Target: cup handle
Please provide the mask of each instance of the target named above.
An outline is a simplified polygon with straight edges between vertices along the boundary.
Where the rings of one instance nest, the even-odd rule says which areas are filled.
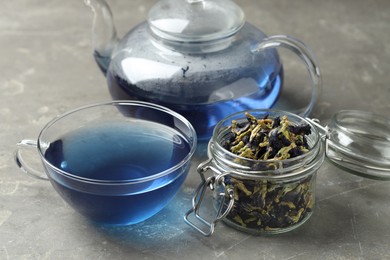
[[[311,81],[312,90],[311,95],[311,99],[309,105],[303,111],[299,113],[303,116],[308,116],[311,112],[313,108],[319,97],[322,87],[322,81],[320,71],[315,60],[314,56],[308,47],[301,41],[290,36],[282,35],[276,35],[264,39],[256,48],[255,51],[256,52],[262,51],[269,48],[283,47],[291,51],[297,55],[303,62],[308,70]]]
[[[22,150],[25,148],[31,149],[32,148],[37,148],[37,141],[33,140],[26,139],[21,141],[17,144],[18,147],[15,153],[15,157],[14,158],[17,165],[21,170],[33,177],[42,180],[49,180],[47,176],[43,173],[30,167],[23,158],[22,154]]]

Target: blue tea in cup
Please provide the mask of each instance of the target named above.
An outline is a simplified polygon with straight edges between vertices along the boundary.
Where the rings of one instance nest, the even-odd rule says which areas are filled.
[[[189,162],[196,148],[196,134],[190,123],[182,116],[164,107],[144,102],[130,101],[117,101],[94,105],[77,109],[57,117],[46,125],[39,135],[37,142],[25,140],[18,144],[22,146],[37,147],[47,176],[53,186],[63,199],[77,211],[93,221],[107,225],[126,225],[138,223],[154,215],[167,205],[181,187],[187,175],[189,168]],[[38,173],[23,161],[20,147],[16,153],[16,161],[21,168],[30,174]]]

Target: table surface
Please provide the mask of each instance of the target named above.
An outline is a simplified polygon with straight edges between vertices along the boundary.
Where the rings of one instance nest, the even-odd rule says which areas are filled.
[[[3,2],[0,11],[0,182],[0,259],[245,259],[390,259],[390,182],[371,180],[350,174],[325,161],[317,176],[317,200],[313,216],[301,227],[285,234],[273,236],[254,236],[239,232],[220,223],[212,237],[203,237],[183,222],[182,215],[190,206],[192,194],[199,181],[195,166],[205,158],[204,145],[200,145],[184,187],[168,207],[147,221],[133,226],[113,229],[94,226],[65,204],[49,183],[29,177],[17,168],[12,158],[17,141],[26,138],[36,139],[41,128],[53,117],[66,111],[87,104],[110,100],[105,79],[93,61],[90,34],[92,15],[81,1],[16,0]],[[323,76],[323,92],[311,116],[327,122],[334,113],[342,109],[355,109],[369,111],[386,116],[390,116],[390,0],[331,0],[327,1],[315,0],[236,0],[245,11],[247,21],[259,27],[268,35],[287,34],[302,40],[314,51]],[[119,35],[123,35],[127,30],[145,19],[148,10],[156,1],[146,0],[121,1],[110,0]],[[288,82],[304,81],[305,73],[291,73]],[[286,72],[295,67],[293,58],[286,54]]]

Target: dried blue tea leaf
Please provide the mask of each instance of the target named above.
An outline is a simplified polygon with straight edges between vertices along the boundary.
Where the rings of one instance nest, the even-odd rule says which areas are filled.
[[[240,178],[230,176],[224,180],[226,185],[234,190],[234,206],[225,218],[231,222],[244,228],[268,231],[277,231],[299,223],[305,219],[307,215],[311,213],[314,203],[313,176],[308,176],[301,180],[288,182],[283,181],[259,180]],[[246,120],[240,122],[232,121],[231,130],[222,143],[224,148],[240,157],[259,161],[251,164],[251,170],[260,171],[274,170],[277,166],[276,161],[297,157],[309,151],[307,136],[312,132],[309,124],[293,124],[289,121],[287,116],[277,117],[272,119],[267,116],[259,119],[246,112]],[[239,163],[245,163],[245,160],[237,159]]]
[[[289,127],[289,131],[292,133],[299,135],[309,135],[311,133],[311,129],[310,125],[306,124],[302,124],[304,125],[290,125]]]
[[[226,149],[241,157],[256,160],[281,160],[295,157],[307,152],[308,146],[306,138],[311,132],[310,125],[306,124],[297,125],[290,123],[287,116],[277,117],[274,119],[269,118],[269,116],[259,119],[248,113],[245,114],[247,120],[239,123],[235,120],[232,121],[231,130],[222,143],[222,146]]]
[[[288,151],[291,158],[292,157],[296,157],[303,154],[302,150],[297,147],[295,147],[293,148]]]
[[[280,126],[280,121],[281,123],[280,117],[277,117],[274,119],[273,128],[276,128]]]
[[[249,180],[239,180],[231,176],[229,180],[225,180],[226,184],[233,188],[235,196],[234,197],[235,202],[233,208],[225,218],[237,225],[247,228],[258,230],[275,231],[297,224],[306,218],[306,216],[312,212],[314,204],[314,191],[311,184],[314,179],[310,176],[297,183],[288,183],[267,181]]]
[[[246,131],[250,128],[250,123],[246,122],[240,122],[242,123],[238,123],[237,122],[236,127],[235,131],[237,135],[238,134]]]

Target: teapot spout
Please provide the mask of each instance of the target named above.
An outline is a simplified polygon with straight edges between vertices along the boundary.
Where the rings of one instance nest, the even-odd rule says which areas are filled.
[[[111,60],[111,55],[114,48],[118,41],[116,30],[114,25],[112,13],[106,1],[104,0],[84,0],[85,5],[91,8],[94,15],[93,19],[92,32],[92,43],[94,51],[94,56],[97,63],[100,68],[105,75],[107,71],[109,64]]]

